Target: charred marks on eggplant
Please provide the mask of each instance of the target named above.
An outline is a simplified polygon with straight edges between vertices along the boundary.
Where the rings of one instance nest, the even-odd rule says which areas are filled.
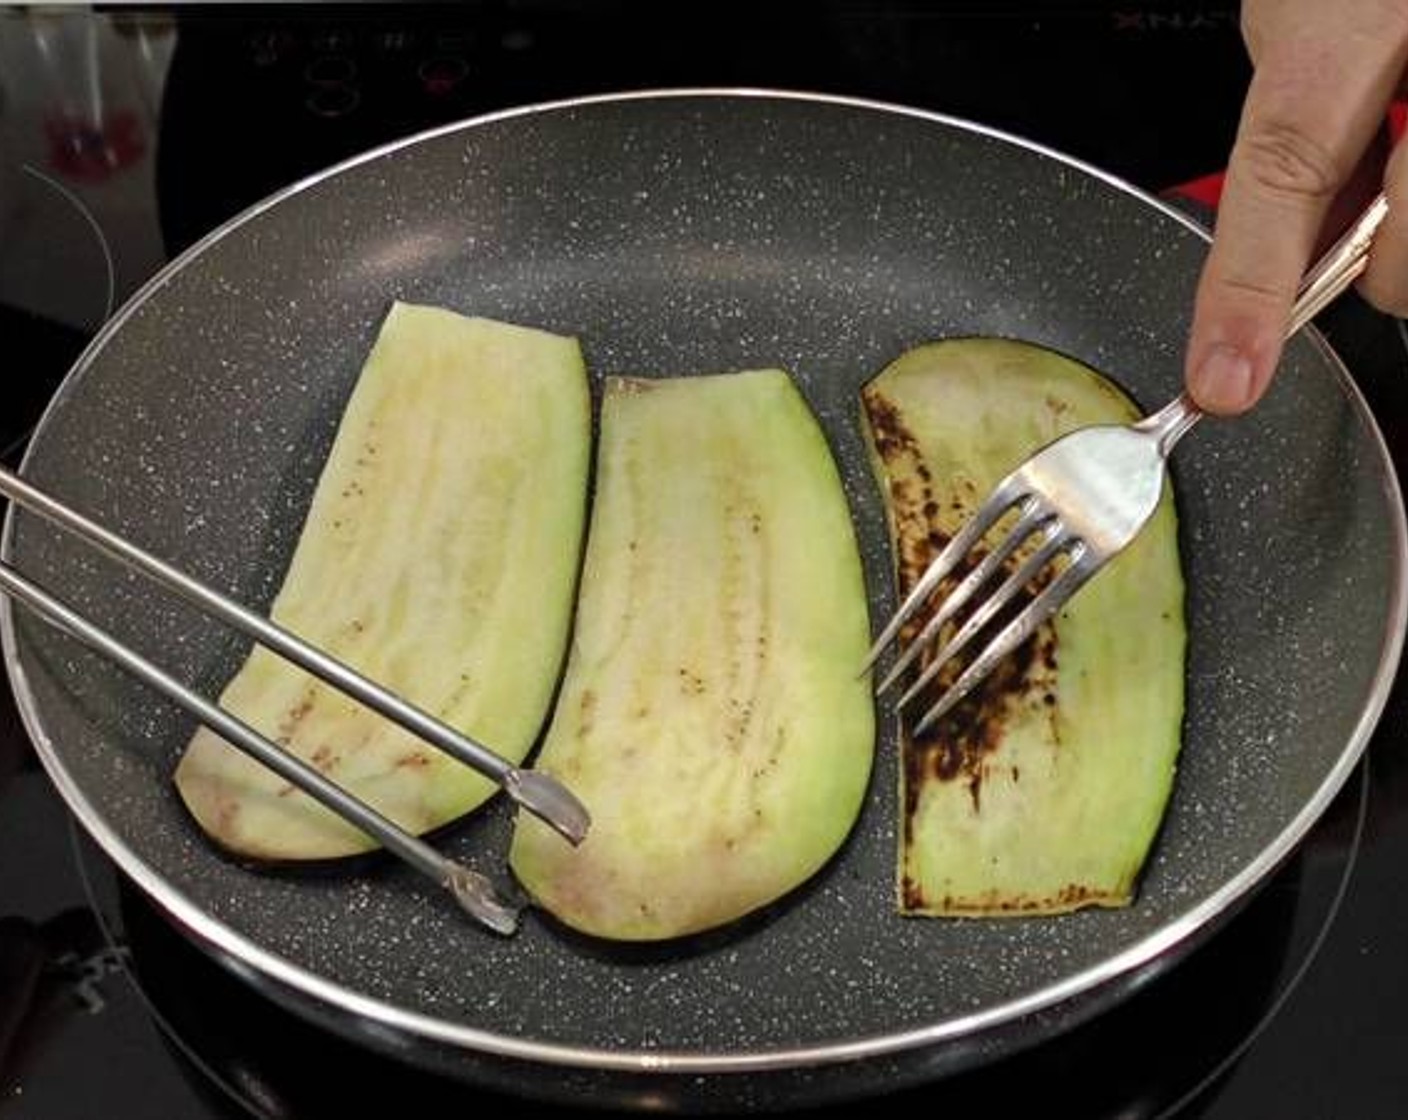
[[[1068,884],[1048,895],[1001,895],[996,892],[965,896],[946,894],[934,899],[928,899],[910,876],[905,875],[901,885],[906,908],[915,912],[930,911],[955,916],[977,916],[1043,914],[1076,910],[1091,905],[1112,905],[1118,902],[1111,893],[1078,883]]]
[[[990,674],[931,728],[916,736],[912,728],[968,663],[962,656],[947,666],[918,695],[902,715],[902,763],[905,768],[905,828],[915,816],[923,787],[930,781],[962,783],[966,788],[975,813],[981,811],[983,785],[994,774],[1013,782],[1020,781],[1020,768],[1002,765],[996,757],[1007,734],[1008,725],[1035,705],[1052,721],[1052,737],[1055,741],[1055,684],[1058,635],[1049,621],[996,665]],[[1052,576],[1047,574],[1032,587],[1024,590],[974,637],[971,648],[977,650],[1028,603]],[[921,656],[918,673],[932,661],[932,649]],[[921,617],[903,640],[908,640],[924,625]],[[952,627],[960,626],[969,612],[961,610]]]
[[[687,666],[680,666],[677,671],[681,691],[685,694],[691,696],[703,696],[708,690],[706,679],[702,673]]]
[[[975,813],[981,811],[984,782],[995,774],[1008,781],[1020,782],[1020,768],[1003,764],[995,757],[1015,715],[1037,706],[1052,722],[1052,740],[1055,736],[1057,633],[1049,620],[994,668],[984,681],[922,736],[915,737],[912,728],[980,649],[1052,580],[1063,565],[1059,560],[1048,567],[975,635],[962,655],[944,668],[902,713],[903,823],[908,844],[921,795],[928,782],[964,783]],[[898,407],[868,386],[862,395],[874,448],[883,465],[889,492],[898,592],[905,596],[984,496],[972,478],[949,479],[950,494],[936,493],[932,472]],[[935,593],[928,611],[922,611],[901,632],[900,647],[913,640],[942,601],[989,550],[981,543]],[[962,608],[920,660],[916,675],[930,664],[936,649],[966,622],[974,607]],[[917,885],[906,879],[902,885],[907,909],[928,908]],[[990,585],[989,590],[1031,554],[1033,545],[1019,548]],[[1010,512],[989,532],[987,540],[1000,539],[1016,518]]]
[[[954,489],[946,504],[940,502],[934,488],[932,473],[917,442],[894,403],[869,385],[861,393],[875,452],[884,466],[884,474],[891,501],[887,504],[891,514],[897,580],[902,594],[915,584],[950,536],[943,529],[944,522],[958,523],[975,507],[980,494],[972,479],[949,480]],[[935,597],[946,592],[944,587]]]
[[[274,737],[276,742],[284,746],[290,745],[296,735],[301,724],[305,722],[313,710],[318,697],[317,685],[310,684],[301,693],[298,700],[292,705],[278,724]]]
[[[763,506],[748,480],[729,473],[720,478],[725,529],[722,583],[728,590],[721,620],[730,636],[726,648],[737,652],[722,667],[721,691],[722,711],[721,744],[733,754],[756,753],[759,745],[754,743],[756,706],[770,653],[767,638],[772,609],[766,557],[768,529]],[[741,458],[745,451],[740,446],[735,454]]]
[[[594,727],[596,713],[598,701],[597,693],[591,689],[587,689],[582,692],[579,703],[579,735],[585,738],[589,737]]]

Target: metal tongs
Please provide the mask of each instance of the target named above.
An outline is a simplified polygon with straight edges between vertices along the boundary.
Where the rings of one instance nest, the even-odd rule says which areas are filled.
[[[103,552],[157,582],[497,783],[512,799],[576,845],[585,838],[591,819],[585,807],[568,789],[547,774],[514,766],[495,752],[411,704],[326,653],[88,519],[4,468],[0,468],[0,495],[97,546]],[[162,693],[220,736],[320,802],[446,890],[467,913],[498,933],[509,934],[517,930],[519,907],[502,901],[489,879],[443,855],[279,745],[151,663],[8,564],[0,561],[0,591],[25,604],[44,619]]]

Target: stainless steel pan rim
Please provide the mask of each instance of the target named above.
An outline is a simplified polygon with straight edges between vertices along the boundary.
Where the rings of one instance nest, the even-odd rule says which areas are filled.
[[[1288,827],[1247,866],[1194,909],[1119,954],[1028,995],[928,1027],[811,1046],[764,1049],[741,1053],[675,1050],[626,1051],[534,1041],[452,1023],[349,990],[264,949],[202,910],[133,851],[72,779],[40,721],[36,701],[19,656],[12,603],[0,599],[0,643],[23,721],[49,776],[72,812],[115,864],[188,933],[226,963],[379,1028],[480,1053],[566,1067],[640,1074],[720,1074],[811,1068],[897,1054],[968,1039],[1062,1005],[1152,967],[1164,956],[1208,929],[1229,912],[1291,854],[1332,801],[1357,764],[1387,700],[1399,662],[1408,614],[1408,538],[1400,490],[1383,437],[1361,393],[1332,351],[1315,337],[1385,466],[1382,483],[1392,516],[1393,558],[1391,603],[1373,684],[1352,735],[1339,760]],[[427,139],[517,117],[601,103],[676,98],[759,98],[824,103],[910,117],[1016,145],[1105,183],[1170,216],[1206,240],[1206,233],[1186,215],[1098,168],[1018,136],[952,116],[879,101],[789,90],[703,87],[633,91],[534,104],[477,117],[413,135],[369,151],[295,183],[226,222],[164,267],[103,327],[76,362],[35,431],[40,432],[94,358],[130,316],[193,259],[258,214],[328,178]],[[14,519],[7,511],[0,555],[12,556]]]

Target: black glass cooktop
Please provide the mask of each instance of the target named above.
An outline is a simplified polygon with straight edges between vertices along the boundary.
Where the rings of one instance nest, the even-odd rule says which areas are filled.
[[[1152,191],[1167,193],[1222,168],[1247,75],[1232,6],[1212,4],[665,4],[506,2],[432,6],[14,9],[0,11],[0,336],[6,361],[0,384],[0,455],[13,466],[44,403],[102,320],[165,261],[238,210],[299,177],[397,136],[492,109],[592,92],[670,85],[752,85],[835,92],[919,105],[1006,129],[1084,159]],[[1408,693],[1399,682],[1362,765],[1304,845],[1247,905],[1203,945],[1110,1010],[1052,1040],[975,1071],[896,1094],[882,1106],[1113,1118],[1400,1118],[1408,1107],[1408,768],[1400,735]],[[294,1018],[192,946],[81,834],[37,762],[6,689],[0,689],[0,1114],[39,1119],[348,1116],[372,1098],[439,1112],[521,1107],[519,1100],[435,1077]],[[1399,464],[1408,452],[1408,352],[1402,325],[1347,297],[1321,323],[1370,401]]]

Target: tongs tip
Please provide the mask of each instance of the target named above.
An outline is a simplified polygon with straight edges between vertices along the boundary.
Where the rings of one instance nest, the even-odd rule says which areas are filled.
[[[472,917],[495,932],[510,937],[518,931],[521,908],[504,902],[486,877],[459,864],[447,861],[445,873],[445,885],[461,908]]]
[[[579,799],[558,780],[540,771],[516,768],[509,771],[503,782],[503,788],[515,802],[532,812],[574,845],[578,845],[586,838],[591,820],[589,812]]]

